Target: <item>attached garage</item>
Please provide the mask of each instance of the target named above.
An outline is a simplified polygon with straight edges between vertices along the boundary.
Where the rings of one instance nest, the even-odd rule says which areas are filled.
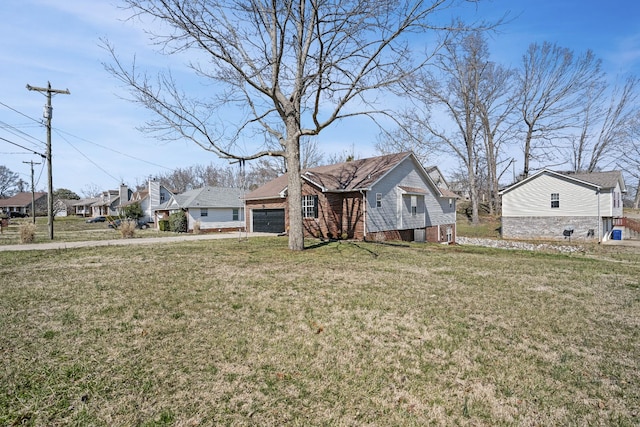
[[[252,231],[257,232],[280,233],[285,231],[285,209],[252,209]]]

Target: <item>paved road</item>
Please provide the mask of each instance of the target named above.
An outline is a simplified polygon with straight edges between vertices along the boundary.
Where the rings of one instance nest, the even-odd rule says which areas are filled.
[[[158,237],[106,240],[88,241],[66,242],[55,242],[11,245],[0,245],[0,251],[17,251],[40,250],[65,249],[89,247],[131,245],[159,244],[185,241],[202,240],[225,239],[240,238],[239,233],[236,232],[232,233],[208,233],[196,235],[188,234],[166,237]],[[248,237],[267,236],[276,236],[275,234],[265,233],[248,233]],[[242,239],[247,235],[243,232]]]

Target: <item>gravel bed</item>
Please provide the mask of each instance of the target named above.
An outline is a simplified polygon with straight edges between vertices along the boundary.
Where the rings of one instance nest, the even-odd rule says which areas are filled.
[[[456,236],[456,243],[462,245],[468,245],[488,247],[504,249],[538,251],[550,251],[564,253],[586,252],[582,246],[576,245],[565,245],[549,243],[542,243],[538,244],[525,242],[482,238],[473,238]]]

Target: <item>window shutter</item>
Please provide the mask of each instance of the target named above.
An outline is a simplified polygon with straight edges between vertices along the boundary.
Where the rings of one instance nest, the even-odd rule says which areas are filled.
[[[318,218],[318,206],[319,202],[318,195],[314,195],[313,210],[314,208],[314,218]]]

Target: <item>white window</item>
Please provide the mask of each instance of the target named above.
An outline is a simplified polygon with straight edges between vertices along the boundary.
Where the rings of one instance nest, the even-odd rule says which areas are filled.
[[[453,228],[449,226],[446,229],[446,241],[450,243],[451,242],[453,241]]]
[[[238,208],[234,208],[232,211],[232,220],[234,221],[238,221],[239,219],[239,210]]]
[[[560,204],[559,193],[551,193],[551,208],[559,208],[560,206]]]
[[[318,196],[312,195],[306,195],[302,197],[302,204],[303,218],[318,218]]]
[[[376,207],[379,208],[382,206],[382,194],[380,193],[376,193]]]
[[[411,212],[412,216],[416,216],[417,214],[417,196],[413,195],[411,197]]]
[[[199,216],[203,217],[207,217],[208,215],[208,208],[201,208],[201,215]]]

